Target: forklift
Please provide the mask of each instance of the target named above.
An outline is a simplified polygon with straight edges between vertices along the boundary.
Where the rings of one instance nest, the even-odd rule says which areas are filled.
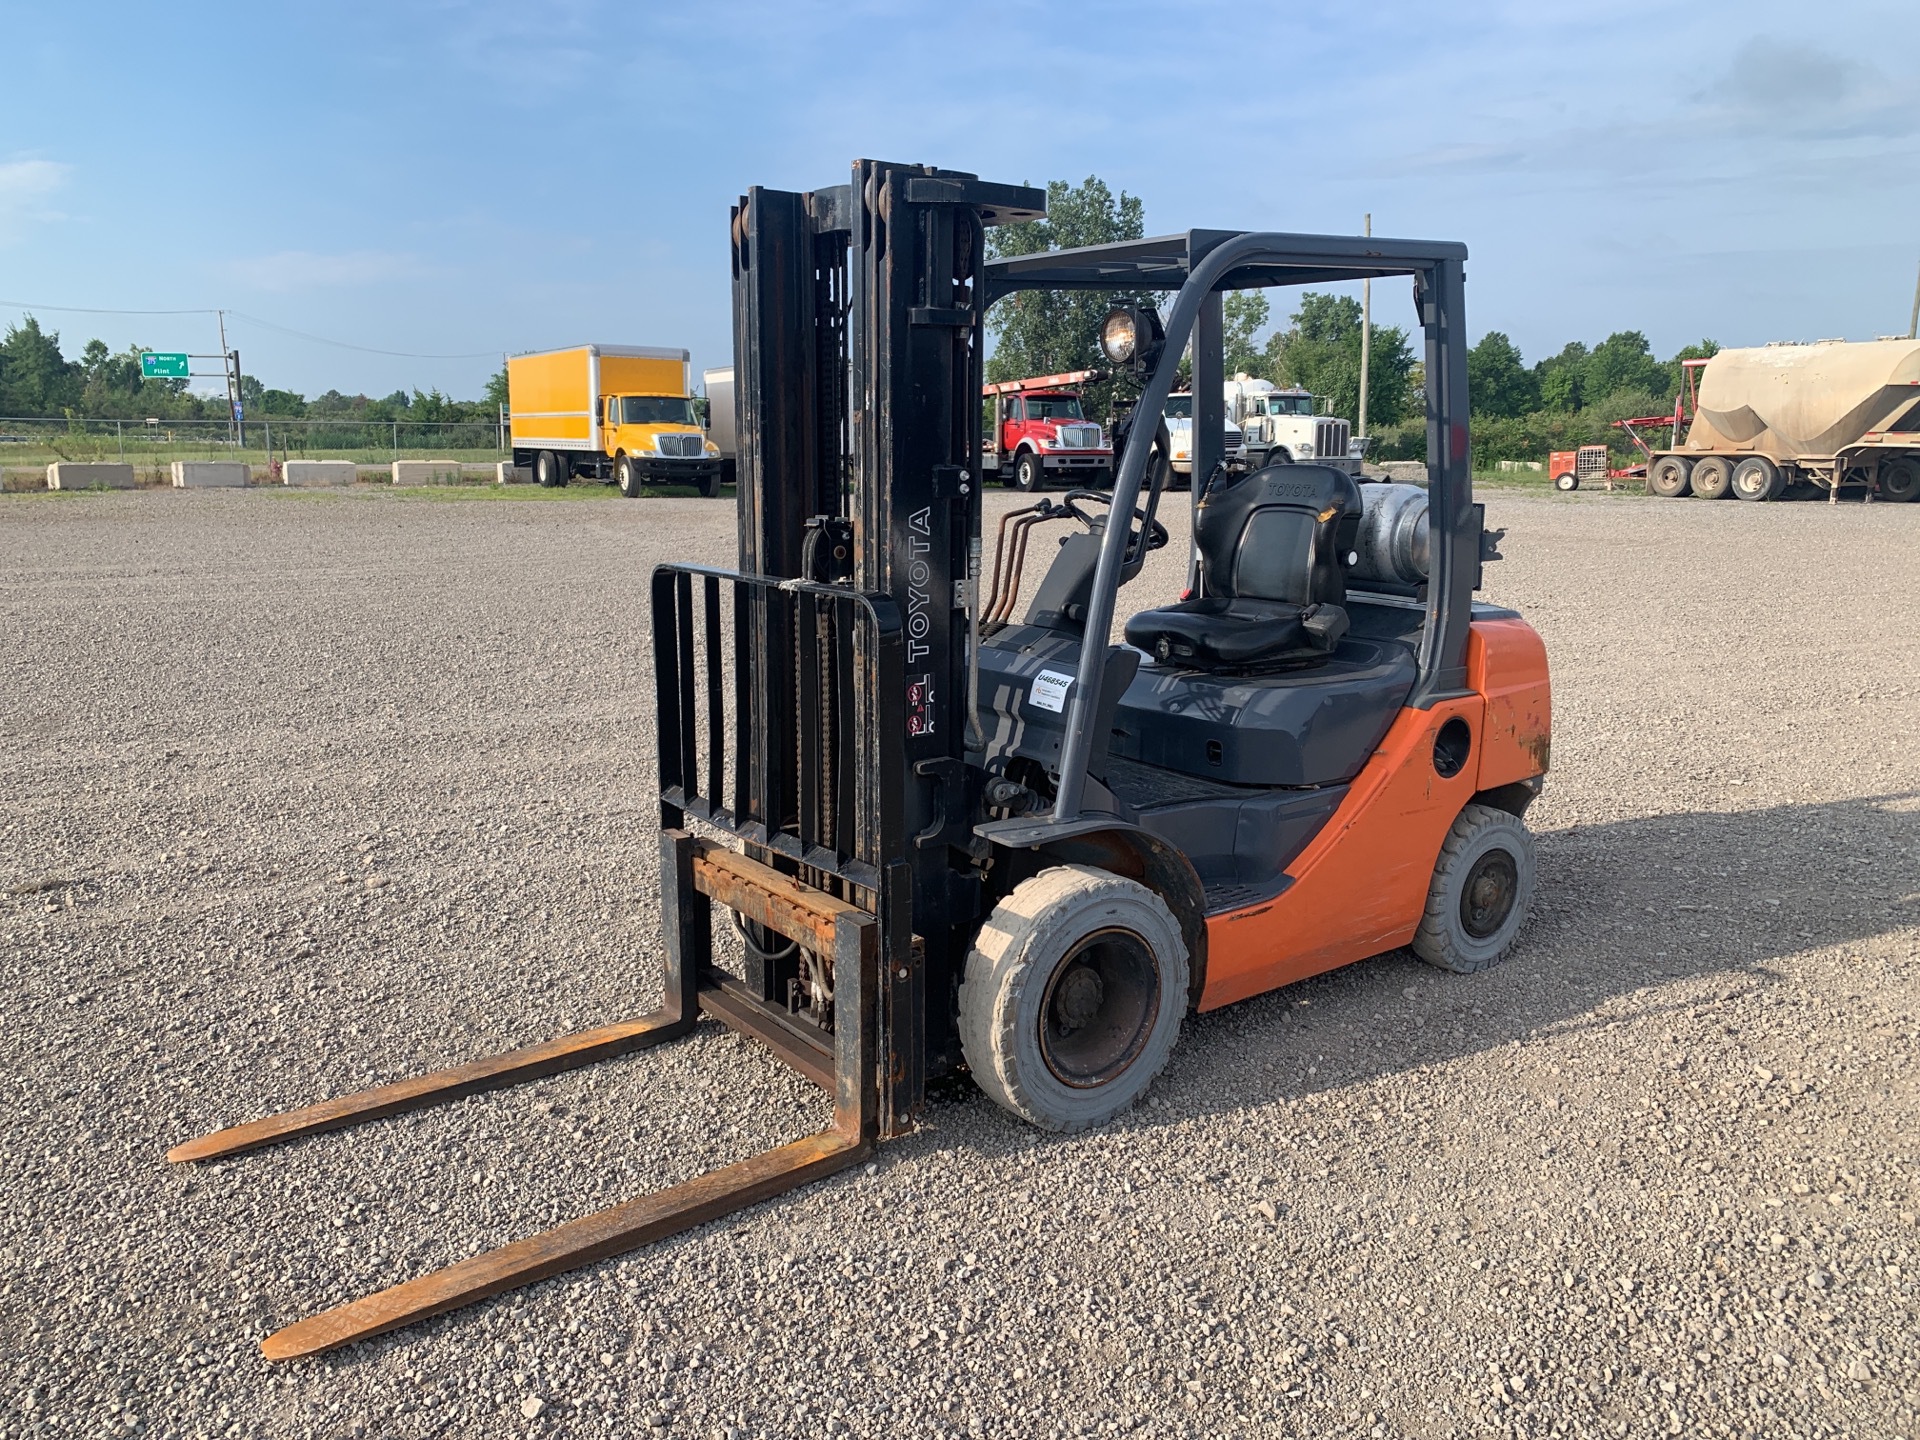
[[[688,1035],[703,1014],[755,1039],[831,1096],[832,1123],[811,1136],[296,1322],[262,1342],[268,1359],[289,1360],[360,1340],[681,1232],[864,1161],[879,1142],[913,1130],[936,1078],[963,1071],[1009,1112],[1058,1132],[1100,1124],[1134,1104],[1168,1060],[1186,1018],[1402,946],[1445,970],[1471,973],[1503,958],[1524,923],[1536,865],[1524,817],[1549,765],[1549,682],[1544,646],[1516,612],[1476,602],[1483,561],[1498,558],[1468,471],[1464,247],[1453,243],[1211,230],[989,261],[986,228],[1041,217],[1045,192],[923,166],[859,160],[848,183],[803,193],[752,188],[731,211],[738,466],[738,568],[667,563],[652,574],[665,995],[653,1014],[214,1133],[174,1148],[169,1159],[201,1162],[532,1078]],[[1111,489],[1046,497],[1003,521],[984,601],[980,403],[987,310],[1021,290],[1168,292],[1170,307],[1116,306],[1100,334],[1105,360],[1139,382],[1138,414],[1162,414],[1180,355],[1192,339],[1195,467],[1186,590],[1134,613],[1112,643],[1119,593],[1168,540],[1151,426],[1132,427]],[[1222,296],[1227,290],[1409,276],[1425,341],[1429,486],[1369,484],[1319,464],[1232,471],[1223,465]],[[1014,614],[1028,535],[1059,538],[1025,612]],[[716,950],[716,914],[739,931],[738,953]]]

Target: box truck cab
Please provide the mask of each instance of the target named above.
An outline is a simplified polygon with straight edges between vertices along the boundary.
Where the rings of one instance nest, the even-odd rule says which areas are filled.
[[[682,349],[584,344],[566,349],[512,357],[508,362],[510,429],[514,465],[529,468],[542,486],[565,486],[574,475],[614,481],[627,498],[637,498],[645,484],[688,485],[709,496],[718,493],[721,466],[718,448],[707,439],[689,392],[689,352]]]

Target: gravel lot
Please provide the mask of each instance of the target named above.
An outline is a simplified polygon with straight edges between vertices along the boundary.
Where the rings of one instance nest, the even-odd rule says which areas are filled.
[[[1488,589],[1544,632],[1556,669],[1555,772],[1535,812],[1543,880],[1529,932],[1504,968],[1452,978],[1398,953],[1194,1021],[1148,1106],[1101,1131],[1063,1139],[1026,1129],[959,1084],[878,1165],[647,1251],[320,1360],[269,1368],[256,1341],[299,1316],[819,1127],[819,1092],[725,1031],[510,1091],[194,1170],[162,1163],[166,1146],[220,1124],[647,1010],[659,992],[646,571],[659,558],[731,559],[731,506],[706,501],[171,492],[0,498],[0,942],[6,1205],[0,1209],[0,1436],[1287,1435],[1920,1435],[1920,1124],[1914,1059],[1920,1012],[1920,506],[1755,506],[1494,492],[1491,521],[1511,528]]]

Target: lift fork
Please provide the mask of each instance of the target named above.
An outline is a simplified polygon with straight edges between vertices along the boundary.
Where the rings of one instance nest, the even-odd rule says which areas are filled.
[[[639,1247],[793,1190],[864,1160],[874,1148],[878,1127],[877,1039],[879,926],[875,916],[723,846],[674,830],[662,831],[662,890],[667,958],[662,1008],[634,1021],[602,1027],[215,1132],[169,1150],[170,1162],[207,1161],[557,1073],[689,1034],[703,1010],[767,1045],[834,1094],[834,1121],[820,1133],[657,1192],[630,1200],[299,1321],[265,1338],[261,1350],[270,1361],[294,1359],[350,1344]],[[704,960],[711,954],[711,908],[714,901],[814,951],[832,970],[836,1017],[830,1048],[812,1042]]]

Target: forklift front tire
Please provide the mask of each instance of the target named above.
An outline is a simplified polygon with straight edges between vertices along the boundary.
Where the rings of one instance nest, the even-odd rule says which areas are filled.
[[[1437,860],[1422,921],[1411,945],[1415,953],[1428,964],[1457,973],[1472,973],[1489,968],[1506,956],[1525,921],[1537,873],[1533,838],[1520,818],[1491,806],[1468,803],[1450,829]]]
[[[1044,467],[1038,454],[1032,451],[1024,451],[1017,458],[1014,471],[1014,481],[1017,488],[1023,491],[1032,492],[1041,489],[1045,483]]]
[[[1189,962],[1180,926],[1161,896],[1139,883],[1092,867],[1067,865],[1050,867],[1017,886],[996,905],[976,936],[959,993],[959,1030],[964,1055],[977,1083],[996,1103],[1036,1125],[1056,1131],[1076,1131],[1102,1123],[1134,1105],[1166,1063],[1177,1041],[1187,1003]]]

